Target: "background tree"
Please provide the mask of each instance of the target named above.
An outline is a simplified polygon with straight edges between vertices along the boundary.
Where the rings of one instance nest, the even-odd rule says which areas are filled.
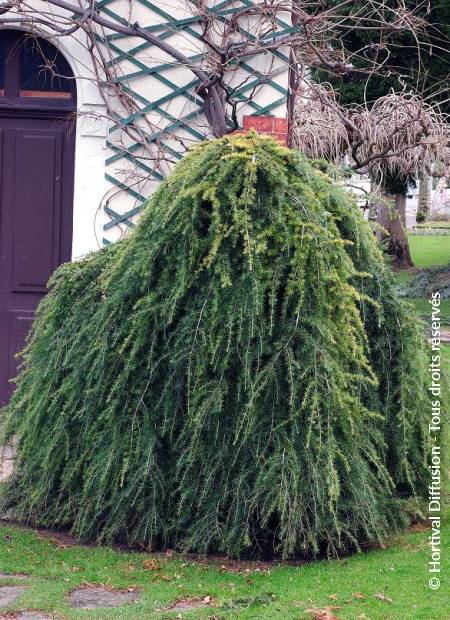
[[[432,106],[416,96],[391,94],[380,98],[370,107],[364,105],[343,107],[339,104],[334,89],[312,84],[298,96],[295,111],[294,144],[303,152],[312,157],[322,157],[339,164],[347,160],[350,169],[356,172],[369,174],[372,180],[381,185],[384,203],[379,206],[380,224],[389,231],[389,247],[394,269],[412,266],[405,230],[405,193],[408,180],[425,173],[431,174],[437,167],[442,171],[447,170],[450,163],[448,146],[450,133],[446,118]]]
[[[406,20],[408,11],[414,9],[416,18],[423,20],[422,45],[413,31],[407,29],[389,28],[379,37],[368,28],[350,29],[340,40],[356,68],[367,70],[367,78],[362,80],[360,72],[349,72],[339,75],[331,74],[325,67],[314,72],[315,79],[319,81],[329,80],[337,94],[337,99],[343,107],[363,105],[369,108],[379,99],[392,92],[418,95],[427,105],[438,106],[445,116],[450,110],[449,98],[450,36],[450,4],[445,0],[438,0],[434,3],[406,1],[402,4]],[[411,176],[406,176],[402,165],[396,170],[390,165],[384,170],[380,170],[381,176],[371,175],[374,182],[382,189],[378,207],[378,222],[388,233],[388,251],[392,257],[394,268],[404,268],[413,267],[406,232],[406,194],[409,186],[414,185],[416,180]],[[443,172],[433,167],[430,171],[423,167],[415,173],[421,177],[422,195],[418,211],[418,220],[424,219],[429,210],[429,175]],[[349,25],[354,15],[364,10],[364,2],[353,2],[345,9]],[[388,0],[382,8],[383,16],[387,23],[392,22],[393,10],[399,3]],[[333,0],[326,5],[336,7],[339,3]]]
[[[419,95],[426,101],[440,104],[442,112],[450,112],[449,91],[450,69],[450,5],[447,0],[436,0],[431,3],[408,0],[402,3],[406,21],[408,17],[408,11],[414,11],[415,18],[421,21],[421,32],[419,41],[413,29],[399,28],[393,24],[392,29],[387,28],[381,37],[368,28],[350,28],[339,41],[345,48],[349,59],[358,68],[367,72],[367,80],[361,80],[361,73],[349,72],[339,75],[332,74],[325,68],[315,72],[315,76],[332,83],[338,94],[339,102],[343,105],[370,103],[392,91],[401,92],[405,89]],[[400,12],[400,4],[394,0],[389,0],[383,3],[383,20],[388,24],[392,19],[394,9]],[[349,27],[353,19],[352,15],[364,11],[364,2],[352,2],[345,10]],[[325,2],[330,7],[337,7],[340,3],[336,0]],[[371,67],[376,67],[376,71],[370,72]]]

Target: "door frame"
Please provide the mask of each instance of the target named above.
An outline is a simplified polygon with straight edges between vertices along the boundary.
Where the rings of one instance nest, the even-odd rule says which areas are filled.
[[[57,126],[62,142],[60,166],[57,173],[61,177],[51,177],[48,182],[56,184],[53,191],[57,191],[60,204],[58,214],[59,220],[58,231],[54,231],[52,237],[54,245],[55,258],[52,269],[72,259],[74,201],[76,129],[76,86],[72,71],[70,75],[74,80],[70,84],[71,98],[51,98],[51,96],[19,96],[20,66],[20,45],[26,33],[17,30],[8,32],[5,38],[5,69],[4,94],[0,96],[0,120],[6,121],[3,125],[18,128],[35,125],[38,131],[42,120],[47,127]],[[14,218],[16,213],[14,204],[5,198],[5,216]],[[5,358],[2,362],[1,380],[6,382],[10,369],[10,362]],[[10,325],[8,321],[2,327],[2,337],[8,340],[13,337]],[[14,156],[10,164],[15,168],[13,173],[3,172],[7,174],[20,175],[17,161]],[[33,315],[34,311],[23,310],[24,316]],[[23,301],[17,300],[17,311],[20,311]],[[44,287],[40,296],[45,295],[46,290]],[[9,356],[9,344],[8,350],[2,353]],[[21,290],[16,290],[15,294],[21,295]],[[32,237],[28,243],[32,247]]]
[[[95,65],[89,52],[86,48],[81,32],[66,38],[57,37],[43,25],[34,33],[53,44],[66,59],[74,76],[74,87],[76,87],[76,107],[72,113],[77,116],[75,147],[75,174],[73,196],[73,217],[72,260],[80,259],[103,246],[105,216],[104,207],[111,191],[111,187],[105,175],[105,161],[109,152],[107,144],[108,134],[108,120],[107,104],[98,84]],[[0,24],[0,30],[14,30],[26,34],[31,30],[22,25]],[[3,102],[3,108],[10,107]],[[59,111],[67,113],[67,109]],[[55,113],[57,108],[53,106]]]
[[[4,84],[4,95],[0,97],[0,118],[21,119],[40,119],[53,120],[57,123],[67,123],[69,129],[65,132],[68,142],[68,148],[63,148],[63,169],[62,174],[64,181],[61,188],[61,220],[60,227],[59,254],[60,262],[66,262],[72,260],[75,166],[77,95],[77,85],[73,71],[70,67],[70,89],[71,97],[66,99],[39,97],[19,97],[20,66],[20,50],[21,40],[35,36],[27,31],[13,28],[3,29],[5,45]],[[56,52],[64,57],[68,66],[70,66],[65,54],[52,43]],[[34,35],[39,39],[45,39],[45,35]]]

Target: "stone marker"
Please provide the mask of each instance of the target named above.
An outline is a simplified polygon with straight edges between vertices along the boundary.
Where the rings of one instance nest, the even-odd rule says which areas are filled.
[[[0,608],[5,607],[16,600],[22,593],[26,588],[26,586],[0,586]]]
[[[13,615],[4,616],[0,616],[0,620],[57,620],[52,616],[45,615],[41,612],[33,611],[20,611],[22,612],[17,612]]]
[[[69,601],[72,607],[87,609],[93,609],[99,607],[115,607],[126,603],[130,603],[138,600],[140,594],[136,591],[119,591],[109,590],[99,586],[97,587],[81,587],[74,590],[69,594]]]

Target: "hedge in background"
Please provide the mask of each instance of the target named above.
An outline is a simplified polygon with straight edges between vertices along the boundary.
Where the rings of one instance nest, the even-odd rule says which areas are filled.
[[[192,150],[154,194],[132,236],[115,246],[59,269],[51,281],[51,291],[40,306],[17,390],[7,413],[6,437],[19,436],[16,475],[3,491],[3,506],[20,519],[47,526],[69,527],[80,538],[176,547],[201,552],[213,551],[241,555],[278,553],[283,556],[344,553],[370,541],[377,541],[404,523],[403,499],[422,492],[427,483],[427,434],[426,347],[419,328],[392,293],[391,282],[370,229],[343,191],[301,157],[270,140],[251,134],[206,142]]]

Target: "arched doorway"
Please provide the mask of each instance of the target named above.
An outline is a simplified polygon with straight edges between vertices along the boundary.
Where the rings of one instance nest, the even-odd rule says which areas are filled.
[[[16,376],[18,361],[15,356],[22,349],[33,319],[36,307],[46,292],[47,281],[57,266],[71,258],[75,129],[76,89],[74,76],[67,62],[60,52],[48,41],[20,31],[0,31],[0,406],[7,404],[13,389],[10,380]]]

